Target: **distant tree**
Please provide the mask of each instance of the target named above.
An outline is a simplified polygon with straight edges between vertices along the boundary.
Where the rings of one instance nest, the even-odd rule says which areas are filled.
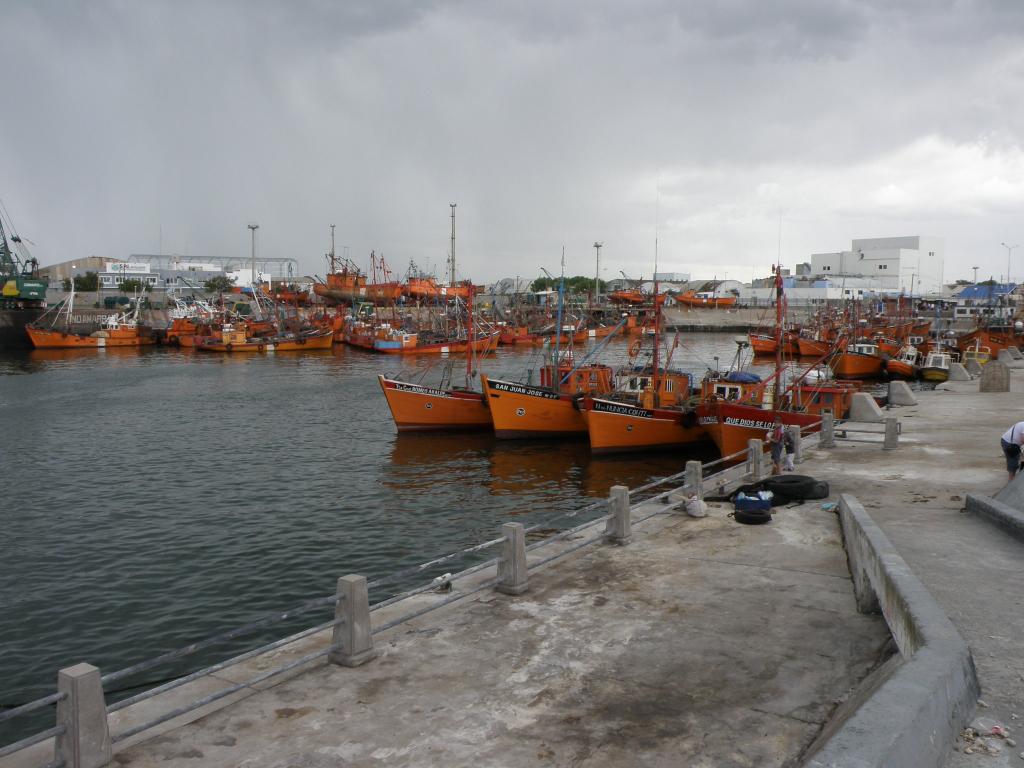
[[[565,294],[587,294],[593,291],[595,278],[583,276],[565,277]],[[558,290],[559,278],[538,277],[530,285],[530,291]],[[600,292],[606,292],[606,283],[602,280],[598,280]]]
[[[148,293],[151,291],[151,287],[148,283],[136,278],[130,278],[124,280],[118,284],[118,287],[121,292],[125,294],[143,292]]]
[[[73,285],[72,281],[70,277],[65,277],[62,281],[62,289],[66,292],[70,292]]]
[[[224,275],[217,275],[204,282],[204,289],[207,293],[214,294],[226,293],[231,291],[234,284],[233,280]]]
[[[99,280],[97,272],[93,271],[87,271],[84,275],[74,276],[74,287],[76,291],[82,291],[86,292],[97,291],[99,288]]]
[[[981,286],[995,286],[999,284],[998,282],[993,279],[988,279],[990,280],[979,282],[978,285]]]

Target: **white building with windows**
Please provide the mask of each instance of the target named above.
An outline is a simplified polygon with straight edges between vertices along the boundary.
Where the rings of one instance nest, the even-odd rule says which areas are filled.
[[[811,273],[816,276],[829,279],[834,283],[840,282],[843,277],[870,279],[877,287],[877,291],[885,293],[900,293],[917,295],[940,294],[943,290],[944,260],[944,242],[942,238],[929,236],[854,239],[850,250],[831,253],[811,254]]]

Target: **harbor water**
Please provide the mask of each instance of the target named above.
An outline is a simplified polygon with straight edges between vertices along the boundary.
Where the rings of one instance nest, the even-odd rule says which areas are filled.
[[[529,524],[580,508],[618,483],[633,486],[681,471],[687,458],[714,459],[714,448],[612,457],[591,457],[587,441],[501,442],[488,435],[396,435],[375,374],[413,371],[427,383],[439,381],[445,362],[436,358],[390,359],[338,346],[322,353],[234,356],[169,349],[5,353],[0,359],[0,425],[4,432],[0,471],[4,482],[0,563],[0,706],[13,706],[53,691],[58,668],[85,660],[108,672],[331,592],[337,576],[356,572],[373,579],[494,537],[503,522],[517,520]],[[191,669],[324,619],[322,611],[189,657],[116,686],[111,698]],[[725,368],[736,350],[733,334],[692,334],[681,338],[671,363],[700,376],[717,356]],[[541,363],[536,349],[502,348],[481,366],[491,376],[518,379]],[[464,558],[372,591],[372,602],[473,561]],[[613,364],[626,360],[627,340],[612,340],[602,359]],[[453,380],[463,377],[464,358],[454,358]]]

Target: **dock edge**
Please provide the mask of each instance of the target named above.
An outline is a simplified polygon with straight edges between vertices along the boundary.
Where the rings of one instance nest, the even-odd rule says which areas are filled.
[[[847,703],[809,749],[804,765],[810,768],[867,768],[899,765],[904,768],[940,768],[958,735],[973,716],[980,690],[974,662],[966,642],[938,604],[854,495],[840,495],[839,515],[858,607],[863,612],[882,612],[900,653],[885,680],[862,683]]]

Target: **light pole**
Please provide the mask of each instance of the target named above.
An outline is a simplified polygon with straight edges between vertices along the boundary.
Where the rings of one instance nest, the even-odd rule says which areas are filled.
[[[455,210],[458,203],[450,203],[451,213],[451,232],[450,255],[450,285],[455,287],[456,279],[455,252]]]
[[[604,243],[595,240],[593,246],[596,252],[595,282],[594,287],[594,301],[595,305],[599,303],[600,295],[599,285],[600,263],[600,250]]]
[[[973,284],[977,286],[977,272],[979,268],[979,266],[973,266],[972,268],[974,272]]]
[[[1007,249],[1008,255],[1007,269],[1006,278],[1006,282],[1008,286],[1010,283],[1010,276],[1011,258],[1012,250],[1020,246],[1017,243],[1011,246],[1004,242],[1000,244]]]
[[[251,223],[247,225],[251,232],[251,250],[252,272],[251,282],[254,294],[255,295],[257,279],[256,272],[255,245],[255,237],[256,231],[260,226],[256,223]]]

